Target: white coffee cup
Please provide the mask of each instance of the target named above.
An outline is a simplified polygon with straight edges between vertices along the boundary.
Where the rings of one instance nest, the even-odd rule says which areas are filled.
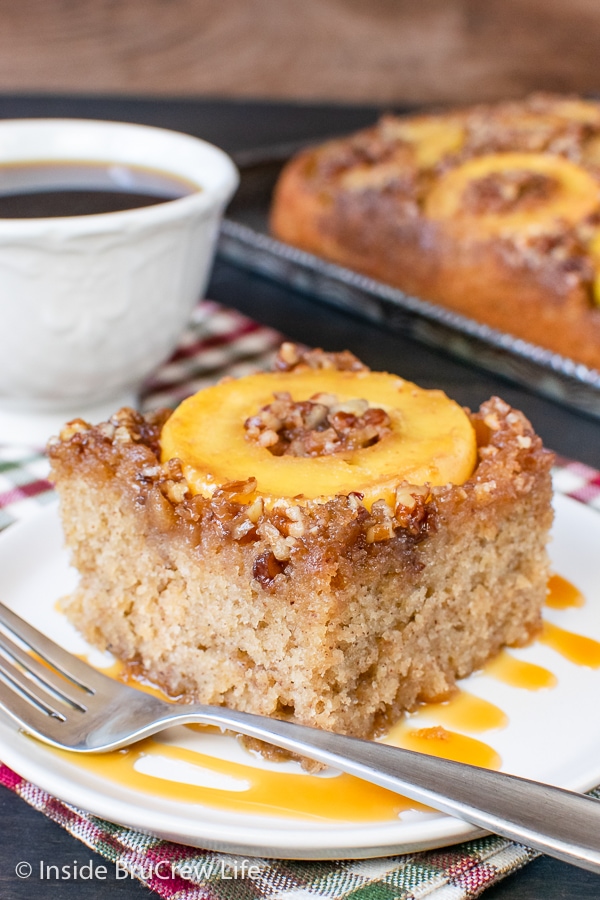
[[[221,150],[197,138],[157,128],[122,123],[86,120],[41,119],[0,121],[0,194],[3,164],[91,163],[156,170],[190,185],[191,194],[142,208],[91,215],[27,219],[0,219],[0,326],[4,337],[0,361],[0,442],[43,441],[67,419],[79,416],[99,422],[122,405],[133,403],[141,382],[172,352],[193,308],[206,287],[223,210],[238,184],[238,172],[229,157]]]

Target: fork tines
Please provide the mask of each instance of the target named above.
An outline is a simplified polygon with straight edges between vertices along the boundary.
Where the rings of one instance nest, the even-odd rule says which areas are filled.
[[[62,707],[86,712],[85,697],[95,693],[94,687],[89,684],[97,674],[92,668],[63,650],[5,606],[0,603],[0,681],[13,692],[45,715],[64,721],[66,717]],[[0,706],[13,716],[15,698],[0,688]]]

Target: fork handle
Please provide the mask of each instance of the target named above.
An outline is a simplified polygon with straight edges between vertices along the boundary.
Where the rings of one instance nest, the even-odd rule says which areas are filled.
[[[270,718],[266,726],[264,717],[224,708],[197,706],[186,707],[186,712],[166,714],[153,732],[168,725],[199,722],[229,729],[262,740],[344,771],[452,815],[484,829],[530,846],[561,860],[595,872],[600,872],[600,802],[588,796],[526,779],[465,764]]]

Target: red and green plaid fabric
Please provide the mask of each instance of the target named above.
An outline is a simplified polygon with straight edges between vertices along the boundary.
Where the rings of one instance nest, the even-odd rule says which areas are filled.
[[[159,896],[171,900],[353,900],[465,900],[479,896],[484,889],[537,856],[534,850],[493,835],[440,850],[370,860],[301,862],[249,858],[200,850],[172,843],[102,820],[57,799],[28,782],[0,762],[0,782],[114,865],[138,879]],[[226,375],[237,376],[266,366],[283,336],[237,313],[205,300],[198,305],[192,321],[172,359],[163,366],[144,389],[143,407],[175,406],[183,397]],[[37,513],[41,505],[53,501],[52,487],[46,479],[48,465],[42,454],[27,447],[0,445],[0,529]],[[560,459],[555,471],[556,490],[600,509],[600,473],[583,465]],[[255,866],[249,878],[248,865]]]

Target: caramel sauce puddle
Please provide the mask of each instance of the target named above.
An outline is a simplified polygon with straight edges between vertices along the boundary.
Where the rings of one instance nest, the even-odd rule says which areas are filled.
[[[541,643],[552,648],[568,660],[577,665],[593,668],[600,668],[600,642],[561,628],[549,622],[545,621],[540,635],[538,639]]]
[[[548,590],[546,600],[546,606],[555,609],[565,609],[573,607],[582,607],[585,603],[585,598],[578,588],[561,576],[554,573],[549,579],[548,584]]]
[[[259,769],[162,742],[151,737],[123,750],[104,754],[88,754],[77,757],[76,764],[94,775],[118,783],[131,790],[174,802],[203,805],[234,813],[282,816],[300,819],[360,822],[396,820],[404,810],[426,807],[345,773],[334,778]],[[200,786],[145,774],[134,767],[137,761],[152,754],[162,761],[182,762],[201,767],[204,774],[214,772],[216,788]],[[243,790],[227,790],[218,786],[218,776],[228,776],[248,785]],[[66,751],[55,751],[71,764],[74,756]]]
[[[594,668],[600,668],[600,642],[576,633],[564,629],[548,621],[544,621],[541,634],[538,639],[541,643],[553,649],[574,664]],[[584,605],[585,599],[579,590],[567,580],[556,574],[549,579],[546,605],[551,608],[560,610]]]
[[[498,753],[489,745],[479,740],[448,730],[442,726],[435,726],[415,729],[408,726],[404,721],[391,730],[390,734],[386,737],[385,742],[401,748],[486,768],[497,769],[501,766],[501,759]]]
[[[531,691],[554,687],[558,682],[554,673],[542,666],[518,659],[503,650],[496,657],[486,664],[483,671],[487,675],[510,686]]]
[[[444,724],[467,731],[479,733],[495,729],[504,728],[508,723],[508,717],[501,709],[488,701],[462,690],[460,690],[447,701],[427,704],[416,715],[426,715]]]

